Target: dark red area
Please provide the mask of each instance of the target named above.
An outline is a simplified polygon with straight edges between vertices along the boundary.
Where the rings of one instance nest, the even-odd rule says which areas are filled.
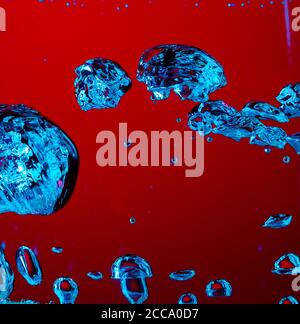
[[[244,142],[238,143],[217,135],[213,142],[205,145],[205,175],[198,179],[184,178],[184,168],[99,168],[96,163],[96,134],[102,130],[118,131],[118,122],[128,122],[129,130],[187,130],[187,114],[196,105],[189,102],[181,102],[176,98],[153,105],[144,85],[137,82],[135,78],[139,57],[148,48],[165,43],[180,43],[199,47],[217,58],[224,65],[229,85],[212,95],[212,99],[221,99],[239,109],[250,100],[261,100],[276,104],[275,98],[282,87],[291,82],[300,81],[300,33],[292,33],[292,47],[289,60],[286,39],[284,8],[279,0],[274,6],[267,5],[269,1],[251,1],[251,6],[228,8],[227,1],[219,0],[199,1],[199,8],[195,7],[195,0],[129,0],[85,1],[85,7],[66,7],[65,0],[42,4],[33,0],[1,1],[0,5],[7,10],[7,32],[0,34],[0,101],[4,103],[23,103],[35,108],[59,125],[68,133],[78,147],[81,160],[78,183],[73,196],[66,208],[49,217],[20,216],[9,214],[0,216],[1,232],[0,239],[7,243],[6,254],[16,273],[14,258],[18,246],[27,245],[38,250],[38,257],[43,270],[44,280],[41,286],[30,288],[17,273],[13,300],[28,298],[46,303],[55,298],[52,288],[54,280],[61,276],[71,276],[79,285],[78,303],[124,303],[119,281],[110,280],[110,266],[119,255],[131,253],[145,258],[152,266],[155,277],[147,279],[151,303],[176,303],[180,295],[187,292],[196,294],[200,303],[277,303],[282,297],[293,294],[291,284],[293,277],[279,276],[271,273],[274,261],[284,254],[291,252],[300,255],[299,237],[300,223],[300,178],[299,159],[291,148],[266,155],[262,148]],[[75,77],[74,69],[88,59],[98,56],[111,59],[120,63],[133,79],[133,86],[115,110],[82,112],[76,103],[73,85]],[[210,299],[205,296],[205,286],[211,280],[225,278],[233,285],[233,297],[228,299]],[[295,219],[290,227],[280,230],[264,229],[260,227],[270,215],[279,213],[292,214]],[[197,276],[191,281],[177,283],[167,278],[170,272],[191,268],[197,270]],[[90,271],[103,271],[103,281],[93,281],[85,275]],[[283,126],[289,133],[300,131],[299,119]],[[51,246],[63,246],[64,252],[58,255],[51,252]],[[285,155],[291,156],[292,162],[288,166],[281,161]],[[136,216],[137,224],[130,224],[130,216]],[[292,1],[291,6],[299,5],[298,1]],[[181,123],[176,123],[176,118],[183,118]],[[265,8],[260,8],[260,3],[266,3]],[[293,295],[300,300],[300,294]]]

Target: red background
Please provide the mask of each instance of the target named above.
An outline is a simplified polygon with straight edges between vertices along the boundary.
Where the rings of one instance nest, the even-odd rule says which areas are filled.
[[[78,183],[71,201],[63,210],[49,217],[39,217],[4,214],[0,216],[0,238],[7,243],[6,254],[17,275],[12,299],[30,298],[44,303],[56,298],[52,291],[52,283],[59,275],[71,276],[79,285],[80,293],[77,301],[81,303],[124,303],[119,284],[110,279],[110,266],[118,256],[132,252],[143,257],[153,266],[154,278],[149,280],[150,303],[175,303],[183,292],[194,292],[202,303],[276,303],[283,297],[291,294],[291,277],[279,277],[271,273],[274,260],[285,253],[292,252],[300,255],[299,234],[299,196],[300,182],[299,159],[291,148],[286,148],[285,152],[276,150],[267,156],[261,147],[252,146],[245,142],[238,143],[220,136],[205,146],[205,174],[201,178],[186,179],[182,168],[101,168],[96,165],[96,134],[102,130],[118,130],[118,122],[128,122],[130,130],[187,130],[187,113],[194,107],[193,103],[180,101],[176,98],[153,105],[144,85],[135,80],[136,68],[140,56],[145,49],[163,43],[181,43],[200,47],[217,58],[224,66],[228,80],[228,86],[212,95],[212,99],[222,99],[239,109],[248,101],[261,100],[273,103],[280,89],[288,83],[300,81],[300,33],[292,32],[292,47],[289,58],[286,40],[284,8],[280,1],[252,1],[243,8],[240,1],[235,1],[236,7],[228,9],[226,0],[200,0],[197,8],[194,0],[77,0],[77,5],[66,6],[66,1],[2,0],[0,4],[7,12],[7,32],[0,33],[0,101],[4,103],[23,103],[35,108],[61,126],[71,137],[79,149],[81,161]],[[133,87],[116,110],[82,112],[76,103],[73,85],[75,67],[93,57],[105,57],[119,62],[133,78]],[[14,259],[16,249],[22,244],[37,249],[44,276],[43,284],[35,288],[28,286],[16,271]],[[205,286],[209,280],[226,277],[234,288],[234,297],[224,300],[211,300],[205,297]],[[261,224],[273,213],[293,213],[294,221],[289,228],[277,231],[260,228]],[[182,283],[173,282],[167,277],[171,271],[192,268],[198,272],[194,280]],[[102,271],[105,279],[97,283],[86,277],[87,271]],[[300,130],[299,120],[294,120],[284,128],[290,133]],[[64,254],[58,255],[51,252],[51,246],[63,246]],[[281,161],[286,154],[293,158],[288,166]],[[131,226],[129,219],[133,214],[138,222]],[[290,8],[300,4],[296,1],[291,1]],[[183,118],[181,123],[176,123],[176,118]]]

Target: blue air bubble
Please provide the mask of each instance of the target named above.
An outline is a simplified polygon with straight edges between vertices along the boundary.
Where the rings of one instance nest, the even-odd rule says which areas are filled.
[[[30,248],[23,246],[18,249],[16,256],[16,260],[18,271],[27,282],[29,284],[33,286],[35,286],[41,284],[42,280],[42,272],[37,258],[35,254]]]
[[[298,256],[292,253],[291,253],[284,255],[277,260],[276,260],[274,264],[274,269],[271,271],[275,274],[282,275],[291,275],[295,274],[295,270],[299,269],[300,267],[300,260]]]
[[[278,214],[273,216],[272,216],[264,223],[263,227],[275,229],[279,229],[287,227],[291,224],[293,217],[292,215],[282,214]]]
[[[152,270],[148,262],[142,258],[137,256],[131,255],[127,255],[117,259],[112,266],[112,279],[116,279],[121,281],[121,289],[123,294],[130,304],[141,304],[145,302],[148,298],[148,289],[146,279],[152,277]]]
[[[221,126],[226,122],[229,122],[230,119],[234,117],[238,117],[239,115],[238,111],[233,108],[222,101],[208,101],[197,106],[190,112],[188,124],[191,129],[199,132],[205,135],[210,134],[213,130]]]
[[[131,217],[130,219],[130,223],[133,224],[137,223],[136,222],[136,218],[135,217]]]
[[[231,297],[232,295],[232,288],[230,284],[227,280],[214,280],[216,281],[212,281],[207,285],[206,289],[206,293],[208,297]]]
[[[289,164],[291,162],[291,158],[289,156],[285,156],[283,159],[283,161],[285,164]]]
[[[258,118],[260,120],[273,120],[275,121],[284,123],[289,122],[289,119],[280,109],[273,106],[267,103],[261,102],[252,102],[250,103],[249,103],[242,109],[241,114],[245,116],[254,117]]]
[[[27,304],[39,304],[38,302],[31,300],[22,300],[18,302],[19,301],[12,301],[8,299],[6,300],[0,300],[0,304],[10,304],[14,305],[19,304],[23,305],[25,304],[29,305]]]
[[[88,272],[87,275],[90,279],[97,281],[102,280],[103,278],[103,274],[100,272]]]
[[[11,268],[9,263],[6,260],[4,252],[0,247],[0,300],[5,300],[9,297],[13,290],[14,286],[14,274]]]
[[[170,279],[177,281],[186,281],[192,279],[196,274],[197,273],[193,270],[181,270],[183,271],[178,271],[174,272],[169,275]]]
[[[187,305],[192,304],[196,304],[194,305],[198,304],[198,300],[196,296],[194,294],[190,293],[186,293],[182,295],[181,295],[178,301],[178,304],[185,304]]]
[[[53,247],[52,246],[51,251],[56,254],[61,254],[63,252],[63,248],[61,247]]]
[[[279,304],[284,305],[298,305],[299,303],[297,299],[292,296],[287,296],[289,297],[285,297],[280,300]]]
[[[19,214],[49,215],[65,206],[72,194],[76,182],[79,163],[77,149],[64,132],[55,125],[35,111],[23,105],[7,106],[9,105],[0,105],[0,171],[2,176],[0,178],[0,213],[13,212]]]
[[[283,88],[277,98],[277,99],[281,104],[280,110],[289,118],[291,118],[300,117],[300,83],[295,83],[297,84],[290,84]]]
[[[287,143],[294,148],[294,149],[299,156],[300,154],[300,133],[297,133],[287,137]]]
[[[286,132],[282,129],[278,127],[272,127],[262,126],[260,127],[259,127],[255,130],[255,134],[251,137],[250,144],[260,145],[263,146],[267,146],[276,147],[280,149],[284,149],[286,144],[287,144],[287,136]]]
[[[149,91],[152,92],[152,100],[163,100],[168,98],[172,90],[183,100],[191,100],[197,102],[207,102],[210,96],[208,95],[227,84],[223,68],[214,58],[198,48],[181,45],[169,44],[171,45],[161,45],[146,51],[142,56],[139,63],[137,78],[139,81],[145,83]]]
[[[78,103],[82,110],[86,111],[93,109],[113,108],[117,107],[121,99],[131,87],[132,83],[130,78],[120,65],[112,61],[101,58],[97,58],[86,61],[82,66],[79,66],[76,70],[77,77],[75,81],[75,91]]]
[[[53,288],[54,292],[58,298],[60,302],[60,304],[74,304],[78,295],[79,290],[77,285],[75,281],[70,278],[62,277],[63,278],[58,278],[54,283]]]

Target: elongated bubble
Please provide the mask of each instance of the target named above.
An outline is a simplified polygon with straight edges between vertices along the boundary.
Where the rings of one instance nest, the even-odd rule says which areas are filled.
[[[103,278],[103,274],[100,272],[88,272],[87,275],[90,279],[97,281],[102,280]]]
[[[287,227],[291,224],[293,217],[292,215],[282,214],[272,215],[264,224],[263,227],[275,229],[279,229]]]
[[[27,282],[29,284],[33,286],[35,286],[41,284],[42,280],[42,271],[40,265],[36,256],[33,250],[25,246],[23,246],[18,249],[16,256],[16,260],[17,266],[19,272]]]
[[[144,259],[140,257],[133,255],[126,255],[117,259],[112,266],[112,279],[120,280],[122,293],[130,304],[141,304],[145,302],[148,298],[148,289],[146,281],[146,278],[152,277],[152,270],[148,262]]]
[[[172,273],[169,275],[170,279],[177,281],[186,281],[192,279],[196,274],[197,273],[193,270],[180,270],[182,271],[177,271]]]
[[[59,278],[54,282],[53,289],[60,302],[60,304],[74,304],[78,295],[79,289],[78,291],[78,287],[76,283],[73,279],[65,277],[60,277],[62,278]]]
[[[5,300],[9,297],[13,290],[14,286],[14,274],[11,268],[9,263],[6,260],[4,252],[0,247],[0,300]]]

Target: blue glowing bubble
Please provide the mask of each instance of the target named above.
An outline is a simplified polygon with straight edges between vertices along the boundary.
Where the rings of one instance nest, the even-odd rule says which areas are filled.
[[[61,254],[63,252],[63,248],[61,247],[53,247],[52,246],[51,251],[56,254]]]
[[[14,274],[10,266],[5,257],[4,251],[0,248],[0,300],[5,300],[9,297],[13,290],[14,286]]]
[[[297,299],[292,296],[287,296],[289,297],[285,297],[280,300],[279,304],[284,305],[298,305],[299,303]]]
[[[71,196],[76,183],[79,161],[76,147],[62,130],[48,120],[43,117],[37,112],[23,105],[8,106],[6,105],[0,105],[0,170],[1,174],[0,181],[0,213],[13,212],[20,214],[49,215],[64,207]]]
[[[266,154],[270,154],[272,151],[272,149],[270,148],[265,148],[264,151]]]
[[[182,100],[191,100],[195,102],[206,102],[209,98],[209,94],[226,85],[227,83],[224,73],[223,67],[212,57],[200,49],[183,45],[161,45],[147,50],[142,56],[139,63],[137,78],[139,81],[145,83],[149,91],[152,92],[152,100],[163,100],[168,98],[172,89]]]
[[[273,106],[267,103],[261,102],[251,102],[244,106],[244,107],[241,112],[242,115],[251,117],[255,117],[259,119],[260,120],[274,120],[278,122],[283,122],[281,123],[289,122],[289,119],[280,109]]]
[[[91,109],[116,108],[122,97],[131,87],[132,83],[130,78],[120,65],[112,61],[101,58],[95,58],[87,61],[76,69],[77,77],[75,81],[75,91],[78,103],[82,110],[87,111]]]
[[[16,301],[12,301],[8,299],[4,300],[0,300],[0,304],[10,304],[14,305],[19,304],[23,305],[25,304],[29,305],[27,304],[39,304],[38,302],[31,300],[26,300]]]
[[[103,274],[100,272],[88,272],[87,275],[90,279],[97,281],[102,280],[103,278]]]
[[[146,281],[146,278],[152,277],[152,270],[148,262],[142,258],[137,256],[131,255],[127,255],[121,257],[116,260],[112,266],[112,279],[117,279],[121,281],[121,289],[123,294],[130,304],[141,304],[145,302],[148,298],[148,289]]]
[[[294,149],[299,156],[300,154],[300,133],[297,133],[287,137],[287,143],[294,148]]]
[[[282,214],[272,215],[264,224],[263,227],[275,229],[279,229],[287,227],[291,224],[293,217],[292,215]]]
[[[133,224],[137,223],[136,222],[136,218],[135,217],[131,217],[130,219],[130,223]]]
[[[182,295],[181,295],[178,301],[178,304],[187,304],[185,305],[192,304],[198,304],[198,300],[196,296],[194,294],[190,293],[186,293]]]
[[[281,104],[280,110],[288,117],[291,118],[300,117],[300,83],[295,83],[297,84],[290,84],[283,88],[277,98],[277,99]]]
[[[299,269],[300,267],[300,260],[298,256],[292,253],[290,253],[284,255],[277,260],[276,260],[274,264],[274,269],[271,271],[275,274],[282,275],[291,275],[295,274],[295,270]]]
[[[77,285],[75,281],[74,280],[70,278],[62,277],[63,278],[58,278],[54,283],[53,288],[54,292],[58,298],[60,302],[60,304],[74,304],[78,295],[79,290]]]
[[[230,138],[236,141],[239,141],[244,138],[250,138],[254,136],[255,132],[259,127],[264,125],[256,118],[254,117],[238,116],[237,116],[224,120],[224,122],[213,129],[213,133],[222,135]]]
[[[222,101],[209,101],[196,106],[189,114],[189,119],[188,124],[191,129],[197,131],[206,135],[210,134],[213,130],[213,129],[218,127],[222,125],[226,122],[230,120],[231,118],[239,116],[238,111],[224,102]]]
[[[230,284],[227,280],[214,280],[209,283],[206,288],[206,293],[208,297],[231,297],[232,295],[232,288]]]
[[[23,246],[17,250],[16,258],[16,262],[17,266],[19,272],[27,282],[29,284],[33,286],[35,286],[41,284],[42,280],[42,272],[37,258],[34,252],[30,248]]]
[[[195,270],[180,270],[182,271],[177,271],[172,273],[169,275],[170,279],[177,281],[186,281],[192,279],[196,274]]]
[[[250,143],[253,144],[257,145],[266,146],[276,147],[280,149],[284,149],[284,148],[287,143],[287,136],[286,132],[282,129],[278,127],[271,127],[264,126],[256,128],[255,133],[251,138]]]
[[[291,157],[287,156],[286,155],[283,159],[283,163],[288,164],[291,162]]]

